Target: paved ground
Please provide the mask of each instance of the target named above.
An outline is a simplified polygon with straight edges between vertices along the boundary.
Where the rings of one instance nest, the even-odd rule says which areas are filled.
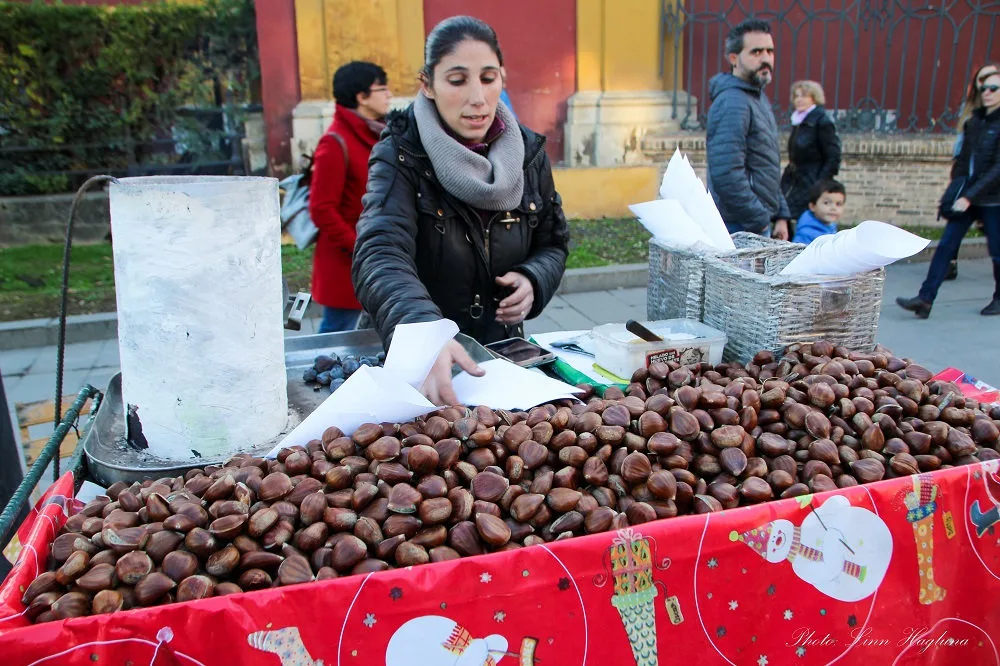
[[[992,270],[988,259],[962,261],[958,281],[944,284],[930,320],[918,320],[894,304],[895,296],[916,294],[927,268],[927,263],[897,265],[890,267],[886,284],[878,340],[899,354],[910,357],[934,371],[953,366],[995,386],[1000,386],[1000,353],[996,347],[1000,336],[1000,317],[983,318],[977,312],[988,303],[992,293]],[[638,288],[578,293],[555,297],[542,316],[527,325],[528,333],[591,328],[599,324],[645,318],[646,290]],[[52,398],[54,392],[56,355],[55,346],[0,352],[0,365],[9,403],[26,402]],[[63,393],[73,393],[86,382],[103,389],[118,370],[119,359],[116,339],[75,344],[67,346]],[[315,333],[316,320],[307,320],[300,334]]]
[[[878,340],[898,354],[911,358],[935,372],[949,366],[960,369],[991,385],[1000,387],[1000,316],[982,317],[978,312],[990,302],[993,292],[992,266],[989,259],[961,261],[958,279],[942,286],[929,319],[920,320],[894,303],[896,296],[912,297],[916,295],[926,274],[928,263],[917,263],[892,266],[888,269],[880,321]]]

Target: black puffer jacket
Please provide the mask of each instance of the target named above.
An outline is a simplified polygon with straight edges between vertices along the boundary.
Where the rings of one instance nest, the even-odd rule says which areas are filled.
[[[961,151],[953,167],[952,178],[968,176],[971,168],[972,173],[962,192],[962,196],[968,198],[973,205],[1000,205],[1000,109],[987,115],[984,109],[975,110],[970,118],[965,124]]]
[[[371,153],[367,193],[363,199],[364,210],[358,223],[352,273],[356,295],[388,348],[395,325],[447,318],[456,322],[461,330],[484,344],[522,333],[521,326],[505,326],[494,321],[498,304],[507,294],[494,280],[512,270],[526,275],[534,286],[534,302],[527,319],[539,315],[556,291],[565,270],[569,234],[542,137],[521,126],[525,146],[524,191],[520,205],[512,211],[483,214],[444,190],[420,141],[412,108],[392,115],[386,129]]]
[[[745,230],[760,233],[777,219],[789,219],[788,208],[780,189],[781,173],[779,139],[776,121],[768,99],[761,89],[729,73],[723,73],[712,78],[708,87],[712,103],[709,110],[706,135],[708,187],[726,225],[741,225]]]
[[[788,142],[788,152],[789,162],[782,176],[781,187],[793,219],[797,219],[808,207],[810,189],[816,182],[834,177],[838,173],[841,159],[841,143],[836,131],[836,127],[823,106],[817,106],[803,120],[798,126],[793,127]]]

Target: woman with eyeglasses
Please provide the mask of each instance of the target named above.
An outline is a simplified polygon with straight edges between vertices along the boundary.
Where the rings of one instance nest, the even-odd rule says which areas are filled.
[[[385,135],[372,151],[367,191],[354,254],[353,281],[358,298],[388,349],[396,325],[447,318],[456,322],[462,332],[484,344],[523,334],[523,321],[539,315],[556,291],[563,275],[568,251],[568,229],[542,137],[519,124],[501,98],[506,73],[495,30],[479,19],[460,15],[440,22],[427,37],[420,89],[411,107],[390,117]],[[444,348],[422,388],[428,399],[437,404],[456,404],[450,373],[454,364],[477,376],[483,373],[454,339]]]
[[[987,63],[977,70],[967,88],[966,96],[961,105],[956,127],[962,128],[974,110],[982,106],[980,87],[988,76],[1000,70],[994,63]],[[958,258],[956,254],[952,259],[944,279],[949,280],[957,279],[958,271]],[[954,144],[953,155],[953,160],[957,160],[960,153],[964,134],[960,133]]]
[[[332,83],[336,104],[333,122],[319,142],[313,156],[309,204],[310,215],[318,230],[315,251],[313,256],[312,299],[323,307],[323,314],[318,333],[354,330],[362,312],[351,283],[351,264],[356,235],[356,225],[362,210],[362,199],[367,184],[369,155],[384,128],[392,97],[385,70],[374,63],[355,61],[342,66],[335,72]]]
[[[947,272],[949,260],[955,256],[963,238],[974,221],[978,218],[983,223],[993,268],[995,286],[992,300],[980,313],[985,316],[1000,315],[1000,70],[985,76],[979,86],[981,106],[973,111],[964,126],[961,149],[952,171],[952,184],[948,190],[958,192],[941,239],[932,259],[927,276],[917,296],[912,298],[897,298],[897,303],[920,318],[928,318],[934,300]]]

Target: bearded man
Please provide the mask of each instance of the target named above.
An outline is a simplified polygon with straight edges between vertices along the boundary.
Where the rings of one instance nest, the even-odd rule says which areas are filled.
[[[707,135],[708,188],[730,233],[745,231],[788,241],[789,208],[780,188],[781,164],[778,128],[771,104],[762,89],[773,80],[774,44],[769,23],[751,18],[732,28],[726,39],[727,56],[732,69],[731,73],[720,73],[711,79],[708,89],[712,103],[708,114]]]

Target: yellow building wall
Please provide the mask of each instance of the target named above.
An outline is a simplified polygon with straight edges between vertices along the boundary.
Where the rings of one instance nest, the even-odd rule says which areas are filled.
[[[298,38],[300,82],[303,100],[332,99],[331,78],[336,68],[352,60],[369,60],[380,64],[387,71],[394,94],[405,97],[417,93],[417,77],[423,62],[424,32],[423,2],[419,0],[295,0]],[[660,0],[577,0],[577,91],[607,91],[664,90],[664,83],[659,70]],[[602,168],[554,168],[554,178],[568,218],[632,217],[627,205],[656,198],[660,171],[654,166]],[[664,76],[671,77],[674,48],[669,36],[664,53]]]
[[[581,92],[662,90],[672,87],[676,59],[677,71],[681,72],[683,47],[680,36],[675,38],[664,29],[663,60],[663,76],[660,71],[661,39],[661,0],[577,0],[577,90]],[[668,6],[675,6],[681,0],[668,0]]]
[[[352,60],[367,60],[378,63],[387,71],[394,93],[403,96],[413,95],[419,87],[417,77],[423,61],[424,33],[423,0],[295,0],[299,55],[300,84],[304,100],[332,99],[331,78],[338,67]],[[664,30],[662,77],[660,62],[661,0],[577,0],[577,91],[629,91],[669,89],[673,87],[674,71],[683,72],[681,39]],[[667,0],[668,6],[677,4],[681,0]]]
[[[606,168],[589,167],[585,168],[554,168],[553,172],[556,189],[562,198],[564,213],[568,219],[627,218],[634,217],[628,209],[628,205],[652,200],[657,197],[660,175],[659,168],[655,166],[622,166]]]
[[[418,87],[417,77],[423,61],[424,31],[423,2],[419,0],[295,0],[300,83],[303,100],[317,100],[332,99],[332,74],[342,65],[354,60],[365,60],[377,63],[385,69],[394,94],[404,96],[414,95]]]
[[[605,0],[577,0],[577,91],[601,91],[603,87],[603,8]]]

